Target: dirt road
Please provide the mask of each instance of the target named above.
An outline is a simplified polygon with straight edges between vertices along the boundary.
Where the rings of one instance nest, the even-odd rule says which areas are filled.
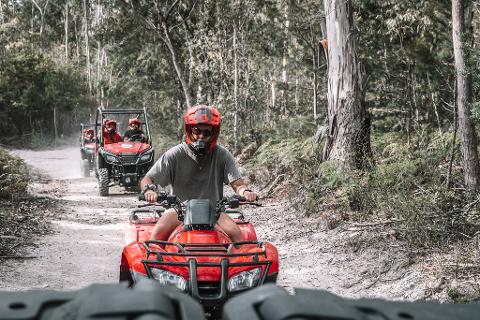
[[[77,147],[53,151],[15,151],[14,153],[26,160],[26,162],[53,178],[47,185],[34,185],[33,188],[36,192],[52,194],[61,200],[61,204],[66,211],[52,221],[54,233],[33,241],[36,246],[27,255],[32,259],[10,260],[0,266],[0,288],[8,290],[23,290],[35,288],[67,289],[82,288],[93,282],[117,282],[119,260],[123,243],[123,231],[128,218],[129,208],[135,204],[135,195],[125,192],[118,188],[113,188],[111,197],[105,198],[98,196],[96,178],[80,178],[79,152]]]
[[[36,288],[69,289],[84,287],[93,282],[116,282],[120,255],[123,244],[123,231],[128,219],[129,209],[137,204],[135,194],[127,193],[118,188],[113,188],[109,197],[99,197],[95,178],[80,178],[78,148],[50,151],[18,151],[14,152],[33,166],[49,174],[54,179],[46,186],[33,186],[37,190],[52,193],[61,200],[66,212],[53,221],[54,234],[35,240],[37,247],[29,251],[30,259],[8,261],[0,266],[0,288],[11,290],[22,290]],[[426,291],[435,286],[436,279],[427,277],[418,263],[414,264],[398,243],[385,241],[385,234],[359,230],[348,226],[327,230],[319,218],[305,218],[297,215],[287,202],[266,201],[264,208],[246,209],[246,216],[255,224],[259,238],[272,242],[279,248],[281,269],[278,284],[287,287],[307,287],[327,289],[335,293],[352,297],[380,297],[398,299],[416,299],[424,297]]]

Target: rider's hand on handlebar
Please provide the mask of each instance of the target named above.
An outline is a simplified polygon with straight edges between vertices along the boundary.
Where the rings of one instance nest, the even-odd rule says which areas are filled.
[[[254,202],[258,199],[258,195],[254,192],[253,191],[245,190],[243,194],[247,202]]]
[[[148,190],[144,193],[145,199],[145,201],[147,201],[151,203],[155,203],[157,199],[157,195],[158,196],[156,192],[152,190]]]

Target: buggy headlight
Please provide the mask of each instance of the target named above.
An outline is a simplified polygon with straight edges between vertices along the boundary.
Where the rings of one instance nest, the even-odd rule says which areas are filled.
[[[182,291],[185,291],[186,287],[186,281],[183,277],[162,269],[152,268],[151,271],[153,278],[157,280],[160,284],[165,285],[172,285],[176,287]]]
[[[232,277],[229,281],[228,286],[228,290],[231,292],[247,289],[253,287],[257,285],[260,278],[261,272],[261,268],[256,268],[246,271],[242,272]]]
[[[107,162],[112,163],[116,163],[120,161],[115,156],[107,154],[105,159],[106,159]]]
[[[152,156],[152,152],[147,152],[140,157],[140,162],[146,162],[150,161],[150,160]]]

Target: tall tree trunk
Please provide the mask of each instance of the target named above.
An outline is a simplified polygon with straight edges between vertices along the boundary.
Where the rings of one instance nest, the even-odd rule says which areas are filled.
[[[364,90],[362,86],[362,76],[357,54],[356,42],[353,23],[353,9],[350,0],[324,0],[326,16],[327,33],[329,44],[328,114],[329,126],[329,133],[324,155],[325,159],[340,160],[350,167],[362,168],[368,163],[371,157],[370,140],[370,125],[366,109],[363,103]]]
[[[238,110],[239,112],[238,105],[238,71],[237,48],[237,29],[235,25],[234,27],[233,38],[233,42],[234,64],[234,126],[233,130],[234,138],[234,148],[235,152],[237,150],[238,136]]]
[[[87,0],[83,0],[84,18],[84,36],[85,44],[86,66],[87,79],[88,83],[90,96],[92,93],[92,85],[91,68],[90,57],[89,36],[89,27],[88,23],[87,4]]]
[[[0,0],[0,23],[3,24],[5,20],[4,18],[3,5],[2,1]]]
[[[55,146],[56,146],[58,138],[58,134],[57,117],[57,110],[55,106],[53,109],[53,115],[54,129],[54,133],[55,141],[54,139]]]
[[[186,106],[187,109],[191,107],[192,103],[191,95],[190,93],[190,89],[185,79],[183,74],[182,69],[178,60],[177,50],[172,41],[171,38],[166,21],[163,19],[161,22],[161,32],[160,37],[163,41],[167,47],[170,53],[173,65],[177,75],[177,77],[181,85],[184,95]]]
[[[288,75],[287,68],[288,70],[289,47],[289,31],[290,27],[289,12],[289,7],[288,2],[285,2],[284,11],[284,21],[285,19],[284,28],[284,39],[283,43],[282,66],[282,88],[280,94],[282,101],[283,108],[282,112],[285,117],[288,112],[287,108],[288,104],[288,90],[284,89],[288,87]]]
[[[69,5],[68,0],[65,4],[65,22],[64,26],[65,36],[65,61],[69,60],[68,59],[68,31],[69,15],[69,11],[68,7]]]
[[[312,60],[313,66],[312,64],[313,72],[313,115],[314,119],[317,119],[318,94],[317,89],[318,89],[317,70],[317,64],[316,59],[317,55],[315,51],[315,45],[312,50]]]
[[[458,125],[461,141],[461,149],[463,160],[463,165],[465,184],[468,191],[474,192],[479,190],[480,180],[480,170],[477,149],[477,139],[473,122],[471,118],[471,105],[472,99],[471,76],[467,67],[467,62],[468,58],[464,47],[465,39],[469,39],[470,26],[471,22],[471,1],[465,0],[452,0],[452,29],[456,79],[456,97],[455,101],[458,112]]]
[[[77,65],[80,64],[80,43],[78,31],[77,25],[77,21],[75,19],[74,26],[75,41],[76,49],[76,61]]]

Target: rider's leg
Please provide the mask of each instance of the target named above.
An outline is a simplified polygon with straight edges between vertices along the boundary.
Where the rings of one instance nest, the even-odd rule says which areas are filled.
[[[239,242],[244,241],[243,235],[239,227],[234,221],[231,217],[224,213],[221,213],[219,218],[217,222],[218,224],[225,233],[229,236],[233,243],[234,242]]]
[[[155,226],[152,231],[150,239],[153,240],[161,240],[166,241],[177,226],[180,225],[180,221],[178,220],[176,211],[173,209],[168,209],[163,213],[161,217],[157,222]]]

